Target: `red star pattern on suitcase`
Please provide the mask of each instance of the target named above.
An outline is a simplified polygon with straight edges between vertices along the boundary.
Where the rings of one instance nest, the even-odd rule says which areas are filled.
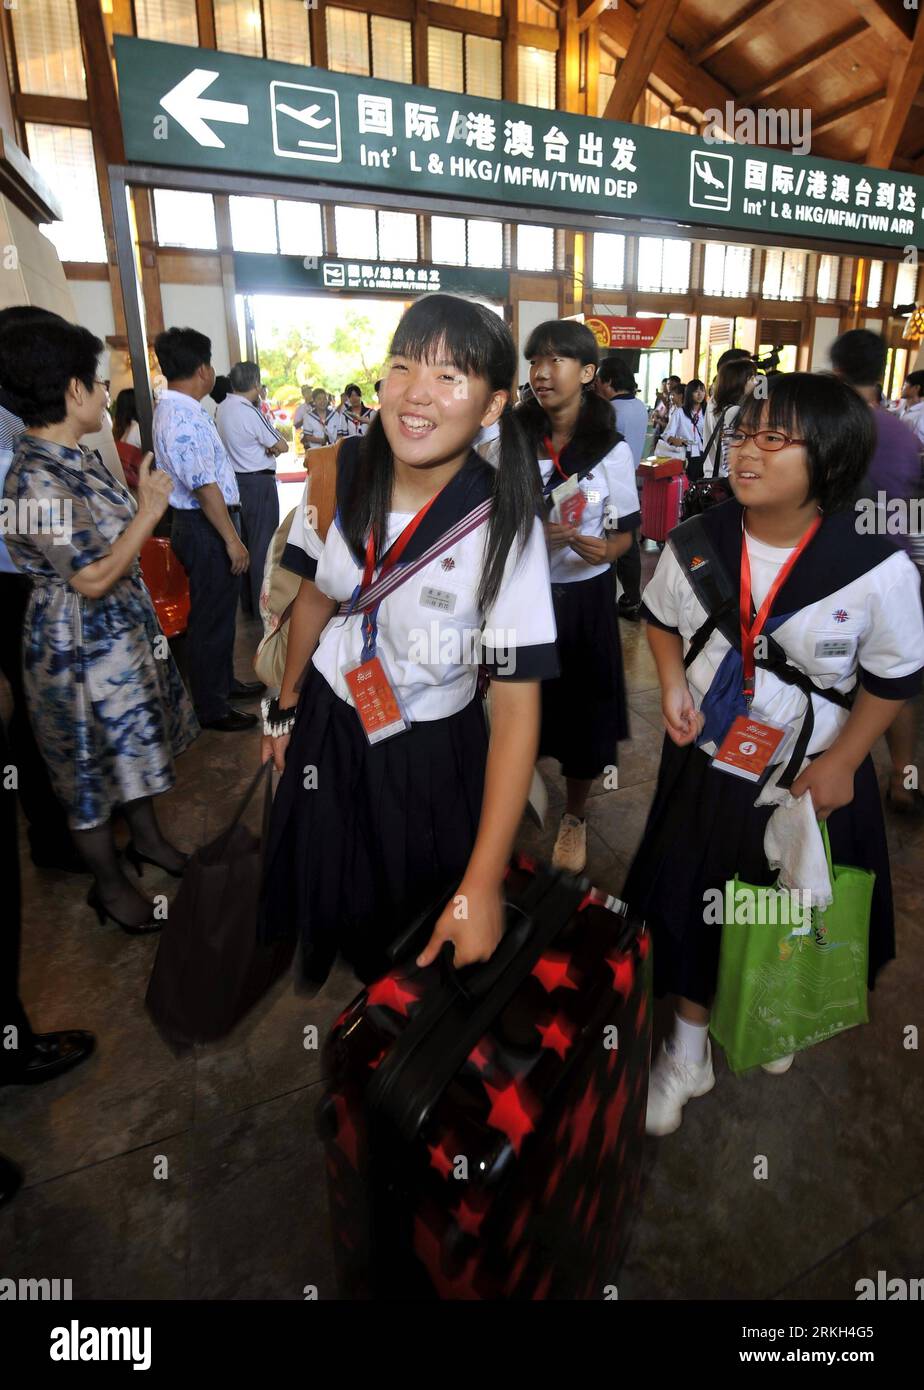
[[[477,1275],[479,1262],[477,1254],[470,1257],[459,1274],[453,1277],[445,1274],[443,1268],[441,1243],[419,1216],[414,1221],[414,1247],[427,1269],[439,1298],[450,1300],[480,1300],[481,1294],[475,1289],[474,1280]]]
[[[633,985],[635,973],[634,965],[631,956],[626,953],[616,957],[607,957],[606,962],[613,974],[613,988],[625,998],[629,997]]]
[[[587,1143],[594,1118],[597,1112],[599,1098],[595,1090],[593,1076],[591,1076],[582,1097],[572,1114],[571,1133],[568,1154],[568,1161],[583,1153]]]
[[[368,1007],[385,1006],[404,1017],[408,1016],[410,1005],[419,1001],[420,995],[408,987],[406,982],[401,981],[393,975],[387,975],[367,989],[367,1003]]]
[[[558,1015],[551,1020],[546,1026],[537,1023],[536,1027],[542,1039],[542,1047],[554,1049],[563,1060],[573,1042],[575,1031],[562,1016]]]
[[[532,1117],[535,1107],[525,1087],[520,1087],[516,1081],[512,1081],[502,1088],[495,1088],[484,1082],[485,1089],[491,1102],[491,1108],[486,1124],[503,1132],[511,1142],[515,1153],[519,1155],[523,1140],[535,1128]]]
[[[453,1155],[449,1154],[445,1146],[445,1141],[441,1141],[438,1145],[428,1146],[431,1166],[441,1173],[444,1178],[449,1179],[453,1171]]]
[[[481,1226],[489,1208],[489,1201],[482,1195],[477,1195],[473,1193],[464,1197],[453,1213],[459,1230],[465,1234],[477,1237],[480,1233]],[[480,1201],[480,1208],[475,1204]]]
[[[344,1012],[330,1057],[328,1094],[336,1126],[325,1121],[341,1297],[419,1298],[428,1285],[435,1297],[446,1300],[598,1298],[618,1267],[638,1189],[650,1044],[650,943],[641,923],[630,933],[614,899],[594,890],[574,897],[570,917],[565,913],[540,958],[474,1044],[413,1142],[387,1138],[389,1162],[402,1163],[407,1182],[386,1179],[366,1136],[365,1091],[430,992],[440,987],[440,970],[396,970],[367,988]],[[401,1217],[394,1239],[407,1230],[410,1246],[399,1259],[373,1242],[378,1210]],[[507,896],[516,903],[547,870],[518,855],[507,878]],[[468,1157],[470,1181],[450,1182],[457,1152]],[[601,1028],[617,1026],[619,1048],[605,1047]]]
[[[572,958],[562,952],[546,951],[533,968],[532,973],[540,982],[549,994],[559,987],[577,990],[578,986],[568,973]]]

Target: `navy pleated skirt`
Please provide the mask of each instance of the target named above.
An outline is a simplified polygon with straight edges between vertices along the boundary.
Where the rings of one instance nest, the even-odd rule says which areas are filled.
[[[774,808],[753,806],[759,791],[753,783],[711,768],[708,755],[691,745],[681,749],[665,736],[656,791],[641,844],[630,869],[622,896],[647,919],[653,937],[654,987],[657,994],[674,993],[708,1007],[716,988],[722,927],[703,923],[705,891],[720,888],[737,873],[744,883],[770,886],[776,879],[762,849],[765,829]],[[877,778],[869,756],[856,772],[854,801],[832,813],[827,821],[833,862],[871,870],[876,874],[871,911],[869,950],[869,984],[872,989],[878,969],[895,956],[893,905],[886,835]]]
[[[260,934],[265,941],[296,934],[300,939],[301,972],[306,982],[322,983],[340,952],[362,981],[372,981],[390,967],[385,950],[416,916],[461,880],[473,848],[480,817],[488,743],[483,701],[478,697],[457,714],[440,720],[417,722],[407,732],[370,746],[354,709],[338,697],[312,664],[303,688],[282,777],[274,799],[265,860]]]
[[[558,758],[563,776],[591,780],[615,763],[618,742],[628,737],[627,705],[620,637],[610,570],[591,579],[552,586],[560,676],[542,682],[542,715],[539,755]]]

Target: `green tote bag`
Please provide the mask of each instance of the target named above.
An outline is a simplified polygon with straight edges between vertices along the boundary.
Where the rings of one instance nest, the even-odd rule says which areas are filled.
[[[860,868],[832,865],[827,825],[821,827],[834,899],[827,909],[803,910],[796,893],[741,883],[737,877],[726,885],[718,980],[710,1026],[711,1034],[722,1047],[735,1074],[809,1047],[855,1025],[868,1022],[867,983],[869,921],[875,873]]]

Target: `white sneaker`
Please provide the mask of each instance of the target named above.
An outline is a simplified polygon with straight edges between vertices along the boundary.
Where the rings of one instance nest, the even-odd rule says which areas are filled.
[[[652,1070],[649,1086],[646,1120],[646,1134],[664,1137],[680,1128],[683,1107],[689,1099],[704,1096],[715,1084],[710,1042],[707,1037],[705,1060],[701,1063],[690,1063],[683,1052],[671,1053],[664,1042]]]
[[[794,1054],[789,1054],[772,1061],[761,1065],[763,1070],[768,1073],[774,1075],[781,1075],[786,1073],[790,1068],[794,1059]]]
[[[577,875],[582,872],[586,864],[586,822],[566,812],[562,817],[552,856],[552,866]]]

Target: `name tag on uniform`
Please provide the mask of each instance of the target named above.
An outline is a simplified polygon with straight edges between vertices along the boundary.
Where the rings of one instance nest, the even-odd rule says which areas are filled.
[[[816,642],[814,654],[816,658],[833,658],[850,657],[853,653],[855,646],[855,640],[848,638],[824,638]]]
[[[430,586],[424,586],[421,591],[418,600],[421,606],[433,609],[446,614],[453,614],[456,604],[457,597],[455,593]]]
[[[343,669],[344,676],[369,744],[375,744],[406,730],[408,724],[401,710],[397,696],[380,657],[376,655],[369,660]]]
[[[712,766],[719,770],[756,782],[760,780],[789,732],[785,727],[753,719],[747,716],[736,717],[712,760]]]

